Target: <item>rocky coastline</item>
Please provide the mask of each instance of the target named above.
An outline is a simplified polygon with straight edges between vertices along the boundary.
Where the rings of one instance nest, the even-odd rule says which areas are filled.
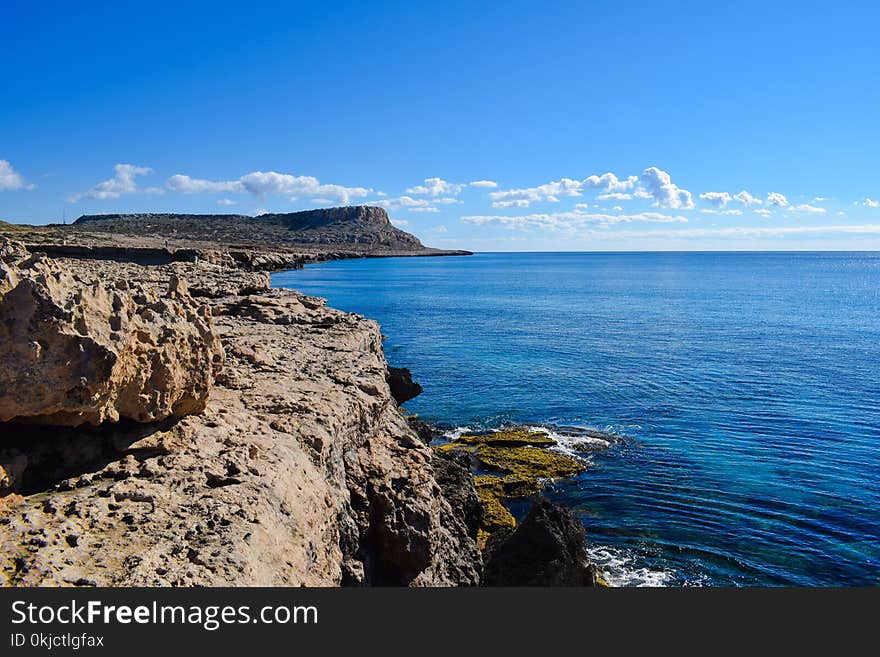
[[[284,252],[198,248],[188,251],[151,247],[75,245],[29,246],[4,239],[0,248],[0,314],[6,349],[0,382],[0,543],[4,584],[14,586],[108,585],[127,586],[358,586],[589,585],[597,582],[584,550],[583,527],[564,510],[539,499],[521,524],[486,533],[488,486],[472,473],[467,449],[433,449],[423,438],[425,430],[398,405],[421,390],[406,371],[387,366],[378,325],[372,320],[326,307],[324,300],[270,287],[268,271],[303,265]],[[538,472],[519,482],[527,495],[539,494]],[[503,479],[524,474],[521,465]]]

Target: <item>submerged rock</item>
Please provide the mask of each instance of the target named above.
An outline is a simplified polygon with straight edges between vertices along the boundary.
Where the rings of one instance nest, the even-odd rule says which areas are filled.
[[[586,551],[586,539],[584,526],[564,507],[541,498],[536,501],[523,521],[515,530],[507,529],[495,533],[489,540],[484,553],[485,563],[483,583],[490,586],[597,586],[597,572],[589,562]]]
[[[191,297],[183,280],[172,276],[164,297],[124,282],[113,287],[99,281],[85,286],[47,257],[30,255],[22,246],[5,240],[0,247],[0,339],[4,347],[0,360],[0,420],[74,426],[128,418],[138,422],[152,422],[173,416],[181,417],[202,411],[224,355],[220,341],[211,328],[209,310]]]
[[[544,447],[557,445],[557,441],[550,437],[547,433],[540,431],[534,431],[524,428],[507,428],[492,432],[476,434],[462,434],[455,442],[473,445],[484,445],[500,447],[533,446]]]
[[[474,479],[478,496],[483,505],[483,518],[477,537],[478,546],[484,546],[493,533],[516,526],[516,520],[504,504],[503,500],[526,497],[540,492],[544,480],[576,475],[586,468],[581,460],[546,449],[558,443],[544,432],[514,427],[486,433],[465,434],[452,441],[435,447],[435,453],[448,457],[456,454],[481,470],[498,474],[479,474]]]
[[[572,476],[581,472],[585,469],[584,463],[576,459],[550,450],[533,447],[495,447],[488,446],[480,448],[477,452],[477,458],[487,468],[515,476],[523,480],[530,481],[541,479]]]

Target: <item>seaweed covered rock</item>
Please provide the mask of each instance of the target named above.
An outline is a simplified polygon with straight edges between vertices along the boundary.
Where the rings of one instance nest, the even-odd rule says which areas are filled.
[[[478,545],[484,546],[493,533],[517,526],[515,518],[504,504],[504,500],[527,497],[541,491],[544,480],[572,476],[584,470],[585,466],[581,460],[547,449],[558,443],[545,432],[524,428],[513,427],[491,432],[464,434],[452,441],[435,447],[436,454],[447,457],[455,456],[489,474],[479,474],[474,479],[478,496],[483,505],[483,518],[477,537]]]
[[[487,468],[514,476],[522,480],[531,481],[542,479],[572,476],[581,472],[585,469],[583,462],[571,457],[546,449],[531,447],[482,447],[477,452],[477,458]]]
[[[482,445],[500,447],[514,447],[529,446],[546,447],[556,445],[557,441],[544,432],[520,428],[508,428],[484,433],[463,434],[454,442],[472,445]]]
[[[225,356],[219,339],[212,331],[210,311],[191,297],[183,280],[172,277],[164,296],[126,281],[113,285],[81,282],[44,256],[29,254],[22,246],[5,240],[0,246],[0,341],[4,346],[0,361],[0,421],[17,421],[71,426],[129,419],[143,423],[200,412],[205,407],[207,396]]]
[[[597,576],[595,568],[589,562],[586,551],[586,540],[584,526],[564,507],[540,497],[534,504],[523,522],[515,530],[507,529],[496,532],[489,540],[484,553],[485,562],[483,584],[491,586],[597,586]]]

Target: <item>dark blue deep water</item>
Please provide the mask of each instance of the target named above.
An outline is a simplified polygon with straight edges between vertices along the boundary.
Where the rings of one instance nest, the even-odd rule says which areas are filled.
[[[580,477],[556,483],[548,494],[570,506],[587,526],[593,554],[616,584],[690,585],[880,585],[880,253],[660,254],[544,254],[480,254],[470,257],[370,259],[332,262],[274,276],[274,284],[329,298],[329,305],[376,319],[382,325],[389,362],[410,368],[426,392],[405,406],[425,418],[458,427],[491,427],[507,422],[606,429],[621,436],[620,442],[588,456],[591,466]]]

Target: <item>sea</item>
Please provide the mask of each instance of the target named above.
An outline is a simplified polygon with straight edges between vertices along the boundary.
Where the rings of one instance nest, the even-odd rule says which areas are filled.
[[[553,432],[589,465],[582,475],[549,484],[546,495],[568,506],[586,527],[591,555],[612,584],[626,586],[847,586],[880,584],[880,253],[840,252],[712,253],[481,253],[465,257],[372,258],[328,262],[274,275],[272,284],[327,298],[330,306],[378,320],[384,335],[386,356],[391,365],[409,368],[425,390],[405,408],[454,432],[526,423]],[[589,430],[608,432],[612,440],[596,439]]]

